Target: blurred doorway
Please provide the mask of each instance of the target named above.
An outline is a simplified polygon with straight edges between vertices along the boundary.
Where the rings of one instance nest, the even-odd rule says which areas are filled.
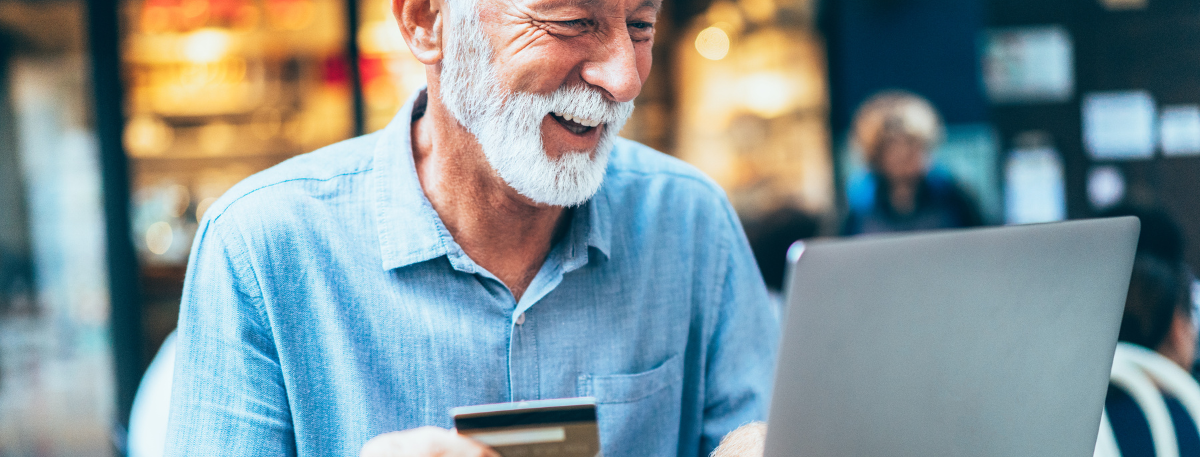
[[[0,456],[106,455],[112,452],[110,425],[115,412],[113,360],[108,329],[110,312],[100,169],[93,122],[85,40],[84,1],[9,2],[0,3]]]

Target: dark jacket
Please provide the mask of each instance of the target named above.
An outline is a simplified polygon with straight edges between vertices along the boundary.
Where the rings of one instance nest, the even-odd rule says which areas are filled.
[[[926,175],[918,186],[915,209],[911,214],[899,214],[891,205],[887,180],[871,172],[852,185],[848,194],[849,211],[841,229],[841,235],[846,236],[872,233],[914,231],[981,226],[983,222],[977,205],[972,197],[947,173],[935,170]]]

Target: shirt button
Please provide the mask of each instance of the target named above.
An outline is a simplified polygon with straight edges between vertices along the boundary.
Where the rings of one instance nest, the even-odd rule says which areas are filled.
[[[521,313],[516,319],[516,321],[515,321],[517,325],[522,325],[525,321],[525,313]]]

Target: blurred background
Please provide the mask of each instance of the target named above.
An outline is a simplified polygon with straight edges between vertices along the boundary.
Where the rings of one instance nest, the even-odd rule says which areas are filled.
[[[1157,208],[1177,223],[1186,239],[1200,235],[1200,46],[1200,1],[1183,0],[667,0],[656,30],[655,66],[623,135],[690,162],[722,184],[740,214],[769,286],[780,288],[786,248],[795,239],[902,228],[944,181],[954,202],[947,215],[969,215],[953,225],[1025,223],[1089,217],[1123,206]],[[212,202],[237,181],[290,157],[383,127],[426,77],[391,21],[390,0],[0,0],[0,456],[123,455],[130,410],[143,372],[175,324],[189,249],[199,219]],[[931,127],[929,136],[917,136],[918,190],[906,201],[875,144],[863,138],[860,106],[882,91],[927,101],[932,113],[880,118],[875,134],[908,133],[912,125]],[[1185,263],[1200,266],[1200,245],[1185,244]]]

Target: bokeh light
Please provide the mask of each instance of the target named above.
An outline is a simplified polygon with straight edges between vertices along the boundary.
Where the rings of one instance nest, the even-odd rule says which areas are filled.
[[[216,29],[201,29],[187,36],[183,41],[183,54],[187,60],[197,63],[203,63],[216,62],[227,54],[231,39],[228,32]]]
[[[794,97],[792,83],[788,76],[777,72],[768,71],[748,75],[743,77],[741,81],[745,104],[751,111],[765,118],[774,118],[786,112],[793,107],[792,101]]]
[[[146,232],[145,238],[147,249],[152,253],[156,255],[163,255],[168,251],[173,243],[173,231],[171,227],[167,222],[160,221],[151,225]]]
[[[704,57],[711,60],[720,60],[727,56],[730,49],[730,39],[727,33],[720,28],[715,26],[706,28],[698,34],[695,42],[695,46],[698,52]]]

